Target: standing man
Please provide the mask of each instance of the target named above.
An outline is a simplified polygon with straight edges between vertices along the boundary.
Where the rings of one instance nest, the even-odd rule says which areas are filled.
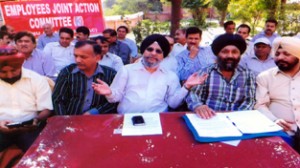
[[[130,49],[127,44],[126,44],[122,42],[117,39],[117,32],[115,30],[111,29],[106,29],[103,31],[103,35],[109,42],[110,43],[109,52],[114,54],[120,57],[121,57],[122,60],[124,64],[125,65],[130,63],[130,53],[131,53]]]
[[[235,28],[236,25],[234,21],[229,21],[225,22],[223,26],[224,26],[225,33],[228,34],[234,34]]]
[[[39,134],[43,127],[43,125],[39,122],[45,122],[50,115],[53,108],[51,98],[51,91],[46,79],[33,71],[21,67],[25,58],[22,54],[11,48],[1,48],[0,63],[0,92],[1,90],[0,99],[0,153],[8,147],[14,144],[16,145],[25,152],[30,146]],[[14,127],[8,125],[15,122],[23,122],[28,121],[27,126]]]
[[[103,37],[103,36],[99,36],[95,39],[97,43],[97,44],[101,46],[102,54],[101,52],[102,59],[98,62],[100,65],[104,65],[109,67],[113,69],[117,72],[121,69],[124,65],[121,58],[118,56],[109,52],[109,43],[106,38]]]
[[[43,76],[46,76],[54,80],[55,80],[55,75],[56,71],[55,70],[55,66],[52,57],[48,57],[40,50],[36,48],[36,40],[33,34],[29,32],[18,32],[15,36],[15,40],[16,46],[18,51],[24,54],[25,58],[24,62],[23,67],[31,70],[34,71]]]
[[[176,57],[177,55],[187,48],[186,41],[186,29],[182,28],[177,30],[176,29],[175,36],[174,38],[176,43],[174,44],[170,54],[170,56]]]
[[[129,32],[129,29],[125,26],[119,26],[117,29],[117,36],[118,40],[126,44],[127,44],[131,51],[131,55],[130,53],[131,58],[136,58],[138,55],[138,49],[135,41],[132,40],[128,38],[126,38],[126,36]]]
[[[72,64],[64,68],[60,73],[56,81],[56,84],[54,89],[53,98],[55,113],[59,115],[78,115],[99,114],[103,114],[112,113],[116,112],[115,104],[108,103],[104,96],[99,95],[95,94],[92,87],[92,83],[97,81],[95,79],[100,79],[110,84],[111,84],[116,72],[111,68],[99,65],[98,62],[101,58],[101,48],[96,42],[90,41],[78,41],[75,46],[74,53],[76,64]]]
[[[90,31],[88,27],[84,26],[79,26],[81,27],[77,27],[76,30],[76,39],[77,41],[75,42],[79,41],[83,41],[88,40],[90,35]]]
[[[215,62],[215,57],[211,52],[211,51],[210,47],[200,47],[199,45],[201,41],[202,32],[199,28],[195,27],[189,27],[186,31],[187,49],[183,50],[176,58],[178,63],[178,73],[180,80],[184,82],[190,75],[207,66]]]
[[[59,37],[58,33],[53,32],[53,27],[51,23],[45,23],[43,26],[44,34],[40,35],[38,39],[37,48],[43,50],[46,45],[51,42],[57,42],[59,41]]]
[[[47,57],[52,57],[53,60],[55,65],[56,73],[57,75],[60,71],[60,70],[74,62],[74,53],[73,55],[74,49],[74,44],[70,42],[72,42],[74,35],[74,33],[72,29],[66,27],[62,27],[59,31],[59,42],[54,42],[48,43],[44,49],[44,52]]]
[[[0,31],[0,47],[9,45],[11,40],[10,41],[9,34],[6,32]]]
[[[246,49],[246,44],[244,39],[238,35],[224,34],[215,39],[212,44],[212,50],[217,57],[217,62],[199,71],[199,75],[207,73],[209,77],[204,82],[204,84],[193,87],[187,99],[187,102],[189,109],[195,112],[202,118],[208,119],[215,115],[215,111],[224,111],[251,110],[255,103],[255,77],[250,71],[239,66],[238,65],[241,55]]]
[[[264,31],[260,32],[260,33],[253,37],[251,41],[253,42],[257,39],[263,37],[264,37],[270,40],[271,44],[273,42],[275,38],[280,37],[277,33],[275,33],[278,23],[275,19],[269,19],[265,21],[265,24]]]
[[[300,99],[299,95],[300,91],[300,65],[299,61],[300,55],[300,39],[293,37],[282,37],[274,40],[273,45],[273,49],[275,53],[274,59],[277,66],[266,71],[261,73],[257,78],[257,83],[256,98],[257,102],[255,108],[264,114],[270,119],[276,123],[280,126],[290,135],[294,138],[295,145],[295,149],[300,153],[300,134],[299,130],[300,124]]]
[[[249,34],[250,36],[251,29],[249,25],[245,24],[242,24],[237,27],[237,32],[235,33],[239,35],[246,41],[247,45],[249,45],[248,42],[249,42],[248,40]]]
[[[260,73],[266,70],[276,66],[272,55],[271,54],[271,42],[266,38],[263,37],[258,39],[254,42],[254,52],[250,52],[241,58],[240,65],[251,70],[254,74],[256,76]]]
[[[153,34],[144,39],[141,45],[141,51],[143,54],[142,61],[125,66],[122,70],[118,72],[113,82],[110,87],[104,82],[98,79],[98,84],[94,83],[93,87],[96,93],[100,94],[105,96],[109,102],[119,102],[118,108],[118,112],[122,114],[127,113],[150,112],[163,112],[168,111],[168,106],[175,108],[180,105],[191,87],[202,82],[206,77],[200,77],[195,74],[190,77],[181,89],[178,78],[174,72],[160,68],[160,62],[169,54],[170,48],[168,42],[164,36],[157,34]]]

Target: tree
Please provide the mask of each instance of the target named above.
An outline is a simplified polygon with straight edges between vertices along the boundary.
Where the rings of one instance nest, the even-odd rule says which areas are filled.
[[[170,33],[173,37],[174,36],[177,29],[179,29],[180,25],[180,21],[182,17],[181,10],[181,6],[182,0],[171,0],[171,6],[172,4],[171,13],[171,28]]]
[[[205,20],[206,20],[207,13],[208,7],[209,6],[211,1],[209,0],[184,0],[182,1],[182,5],[185,9],[186,8],[190,9],[190,11],[194,20],[194,24],[197,26],[205,26],[206,24]]]
[[[227,9],[230,2],[230,0],[212,0],[212,3],[214,7],[216,7],[220,14],[220,18],[219,22],[220,26],[223,26],[227,12]]]

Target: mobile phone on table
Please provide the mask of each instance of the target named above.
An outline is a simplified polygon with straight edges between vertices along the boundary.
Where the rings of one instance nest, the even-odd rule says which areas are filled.
[[[137,116],[133,116],[132,118],[132,122],[134,126],[138,126],[145,125],[145,122],[143,116],[139,115]]]
[[[6,124],[7,127],[10,128],[17,128],[25,126],[32,125],[33,123],[33,119],[29,120],[21,122],[14,122]]]

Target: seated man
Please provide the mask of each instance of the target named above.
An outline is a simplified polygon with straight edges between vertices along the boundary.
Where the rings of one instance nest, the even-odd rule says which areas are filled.
[[[75,60],[76,64],[72,64],[64,68],[60,73],[56,81],[56,84],[54,89],[53,98],[55,113],[59,115],[71,115],[94,114],[98,114],[113,113],[116,111],[115,104],[108,103],[104,96],[98,95],[95,94],[92,88],[92,83],[97,81],[95,79],[100,79],[110,84],[112,81],[116,73],[114,70],[108,67],[99,65],[98,62],[101,58],[101,47],[92,41],[78,41],[75,46],[74,52]]]
[[[207,73],[208,77],[205,81],[203,85],[199,85],[193,88],[187,98],[187,102],[189,109],[197,113],[202,118],[208,119],[214,116],[216,111],[227,111],[246,110],[250,110],[253,108],[255,101],[255,77],[250,70],[238,66],[241,55],[246,49],[246,44],[244,39],[240,35],[224,34],[215,39],[212,44],[212,50],[217,57],[217,63],[210,66],[199,71],[199,74]]]
[[[300,39],[293,37],[283,37],[274,40],[273,44],[273,48],[275,52],[274,59],[277,66],[261,73],[257,78],[257,83],[256,98],[257,102],[255,108],[264,114],[283,128],[290,135],[294,136],[296,131],[297,131],[295,138],[296,148],[299,153],[300,151],[300,134],[299,130],[300,124],[300,99],[299,95],[300,89],[300,65],[299,61],[300,55]]]
[[[106,38],[103,37],[103,36],[99,36],[95,38],[95,40],[97,43],[97,44],[101,46],[102,54],[102,58],[99,62],[100,65],[104,65],[112,68],[116,71],[119,71],[124,65],[121,58],[118,56],[114,54],[109,52],[109,43]]]
[[[43,26],[44,33],[39,36],[37,42],[38,40],[37,44],[37,48],[43,50],[46,45],[51,42],[57,42],[59,41],[59,37],[58,33],[54,32],[53,29],[53,25],[50,23],[45,23]]]
[[[36,42],[35,38],[33,34],[29,32],[18,32],[15,36],[15,40],[16,46],[19,52],[23,53],[25,56],[25,60],[23,66],[25,68],[34,71],[43,76],[46,76],[55,80],[55,74],[56,72],[54,63],[52,57],[49,57],[45,55],[42,51],[36,48]]]
[[[255,75],[256,76],[260,73],[266,70],[276,66],[272,55],[271,52],[272,46],[271,48],[271,43],[267,38],[261,37],[263,38],[258,38],[254,43],[254,50],[253,48],[251,49],[255,52],[249,52],[241,58],[240,65],[251,70]]]
[[[122,114],[127,113],[150,112],[163,112],[168,111],[168,106],[175,108],[180,105],[187,94],[189,89],[194,85],[199,84],[205,79],[205,76],[201,77],[194,74],[190,77],[182,88],[180,86],[179,80],[175,73],[160,67],[160,62],[169,54],[170,48],[169,42],[167,40],[164,36],[157,34],[153,34],[144,39],[141,45],[141,52],[143,55],[142,61],[125,66],[119,71],[110,87],[104,82],[100,80],[97,80],[98,84],[94,83],[93,87],[97,94],[105,95],[109,102],[120,102],[118,108],[118,112]]]
[[[41,121],[45,121],[50,115],[53,108],[51,98],[51,91],[46,79],[33,71],[22,68],[22,65],[25,58],[23,54],[17,53],[15,49],[7,48],[1,48],[0,53],[0,92],[1,90],[0,99],[0,153],[9,146],[15,144],[24,151],[28,149],[40,132],[42,128]],[[34,120],[26,126],[16,127],[8,126],[15,122],[23,122],[30,120]]]

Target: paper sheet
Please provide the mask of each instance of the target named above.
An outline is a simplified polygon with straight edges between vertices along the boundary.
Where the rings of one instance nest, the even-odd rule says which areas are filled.
[[[219,114],[215,114],[217,115],[209,119],[203,119],[199,117],[195,114],[186,114],[192,124],[197,132],[199,136],[204,137],[233,137],[242,136],[242,133],[230,122],[226,116],[227,115]]]
[[[122,136],[130,136],[149,135],[157,135],[162,134],[162,130],[160,118],[159,113],[131,113],[127,114],[124,114],[123,128],[122,132]],[[134,126],[132,122],[132,117],[135,116],[139,116],[139,115],[143,116],[145,123],[145,125]]]

